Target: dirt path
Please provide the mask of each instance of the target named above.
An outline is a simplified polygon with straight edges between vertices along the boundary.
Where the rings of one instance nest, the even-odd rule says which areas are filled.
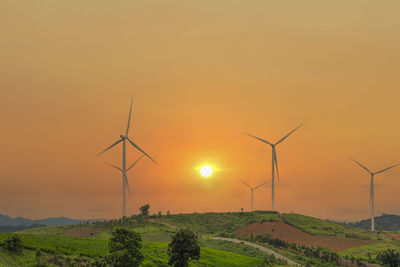
[[[227,238],[211,236],[210,238],[214,240],[219,240],[243,244],[259,249],[261,251],[266,253],[270,255],[273,255],[278,258],[286,261],[290,265],[297,266],[301,266],[301,265],[287,258],[268,248],[258,245],[257,244],[241,240],[232,238]],[[156,220],[152,220],[150,221],[165,225],[171,228],[178,230],[179,228],[177,226],[162,222]]]

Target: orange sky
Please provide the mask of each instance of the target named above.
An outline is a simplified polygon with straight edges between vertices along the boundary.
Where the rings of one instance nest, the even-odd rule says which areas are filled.
[[[119,173],[104,165],[105,161],[120,165],[121,151],[119,147],[100,157],[95,155],[116,140],[126,127],[130,97],[134,93],[132,138],[159,162],[158,167],[148,160],[142,162],[128,175],[133,195],[128,201],[128,214],[136,213],[141,205],[150,203],[152,212],[236,211],[250,207],[250,192],[236,180],[241,177],[254,185],[270,176],[271,149],[242,134],[246,131],[274,142],[303,121],[304,126],[277,147],[281,179],[276,191],[276,207],[283,212],[293,211],[324,218],[352,220],[368,217],[369,175],[348,159],[353,156],[375,171],[400,161],[400,125],[398,121],[400,92],[400,22],[398,1],[221,1],[17,1],[8,0],[0,2],[0,146],[0,214],[38,218],[53,216],[67,216],[77,218],[112,218],[121,215],[121,178]],[[400,213],[400,167],[376,177],[376,213]],[[255,193],[255,208],[270,209],[270,189],[261,189]],[[219,168],[209,180],[201,179],[196,167],[206,162]],[[140,155],[129,148],[128,163]]]

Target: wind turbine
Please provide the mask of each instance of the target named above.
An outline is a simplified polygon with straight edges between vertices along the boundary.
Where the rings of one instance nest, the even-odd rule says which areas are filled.
[[[132,104],[133,98],[132,96],[131,101],[129,115],[128,120],[127,127],[125,135],[120,135],[120,137],[117,141],[112,144],[107,148],[98,154],[99,155],[100,155],[107,151],[118,144],[122,142],[122,168],[120,169],[122,173],[122,196],[123,194],[122,201],[122,217],[126,216],[126,194],[127,178],[126,174],[128,169],[126,167],[126,143],[128,140],[128,143],[138,150],[155,163],[158,164],[154,159],[145,152],[128,137],[128,136],[130,125],[132,109]],[[133,167],[132,165],[129,169]]]
[[[262,142],[271,146],[272,150],[272,169],[271,192],[272,190],[271,196],[271,200],[272,210],[274,210],[274,205],[275,191],[274,193],[275,187],[275,166],[278,179],[279,180],[278,164],[276,150],[276,146],[282,142],[290,135],[304,124],[302,123],[297,127],[282,138],[277,142],[275,143],[271,143],[265,140],[255,136],[248,133],[245,133],[248,135]]]
[[[374,175],[385,172],[386,171],[390,169],[399,165],[400,165],[400,163],[396,164],[381,170],[376,172],[371,172],[370,170],[354,159],[353,158],[349,158],[352,160],[357,164],[364,169],[371,175],[370,184],[370,195],[371,213],[371,231],[373,231],[375,230],[374,217]]]
[[[252,187],[248,184],[242,180],[240,180],[241,182],[242,183],[248,187],[250,189],[251,193],[251,211],[253,211],[253,205],[254,195],[254,191],[267,183],[267,181],[264,182],[260,184],[255,187]]]

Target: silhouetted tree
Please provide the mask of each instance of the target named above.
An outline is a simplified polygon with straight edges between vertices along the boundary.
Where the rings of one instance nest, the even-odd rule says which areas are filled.
[[[150,205],[148,204],[145,205],[140,207],[141,214],[144,216],[148,216],[150,207]]]
[[[172,266],[179,267],[187,267],[190,259],[194,259],[198,260],[200,257],[200,247],[198,244],[198,237],[194,232],[189,229],[181,229],[174,235],[171,241],[168,246],[168,251],[169,259],[168,264]]]

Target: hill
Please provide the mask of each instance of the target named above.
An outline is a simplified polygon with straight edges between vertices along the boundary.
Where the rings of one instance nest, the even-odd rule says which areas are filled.
[[[400,231],[400,215],[396,215],[385,214],[381,215],[383,216],[375,217],[375,230],[386,231]],[[336,222],[338,224],[348,227],[356,228],[366,230],[370,230],[371,226],[371,219],[367,219],[352,223]]]
[[[93,263],[100,260],[106,255],[108,250],[107,245],[113,229],[117,227],[123,227],[131,229],[141,234],[144,242],[143,252],[145,256],[144,266],[167,266],[167,245],[178,228],[190,228],[198,233],[202,256],[199,262],[194,262],[189,266],[260,266],[272,251],[287,260],[291,260],[302,265],[333,267],[338,261],[349,266],[355,266],[351,262],[361,261],[368,266],[367,262],[376,263],[376,255],[380,252],[389,248],[400,250],[400,240],[390,236],[389,232],[373,232],[351,228],[331,222],[299,214],[281,214],[269,211],[249,212],[201,213],[166,215],[144,217],[135,215],[122,219],[99,222],[89,222],[72,225],[42,227],[27,229],[20,231],[24,245],[24,253],[20,256],[11,254],[0,247],[0,266],[31,266],[35,258],[35,250],[40,249],[45,252],[45,257],[50,263],[56,256],[65,261]],[[0,240],[6,238],[8,234],[0,234]],[[274,262],[285,266],[284,262]]]
[[[0,231],[5,233],[9,232],[13,232],[36,227],[45,226],[54,226],[69,225],[78,224],[86,222],[85,220],[80,220],[72,219],[65,217],[54,217],[42,219],[34,220],[27,218],[19,217],[13,218],[9,216],[0,214]]]

